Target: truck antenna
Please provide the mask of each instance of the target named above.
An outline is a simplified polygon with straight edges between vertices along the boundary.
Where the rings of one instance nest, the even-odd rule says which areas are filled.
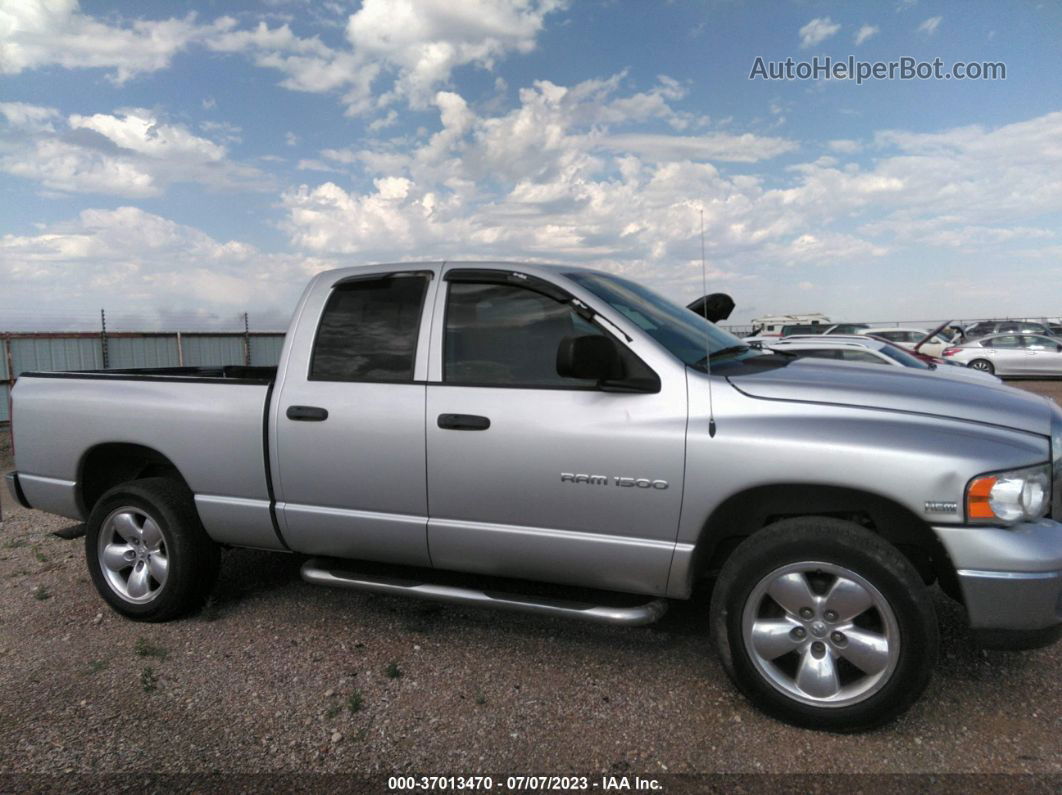
[[[710,359],[711,354],[710,347],[710,339],[706,329],[705,336],[705,349],[706,353],[705,362],[708,384],[709,410],[709,438],[714,438],[716,431],[716,424],[714,416],[714,408]],[[700,208],[700,232],[702,283],[702,310],[705,321],[708,322],[707,286],[703,208]]]

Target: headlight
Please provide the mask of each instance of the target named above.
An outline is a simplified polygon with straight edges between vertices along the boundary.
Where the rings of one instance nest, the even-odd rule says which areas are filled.
[[[966,489],[966,511],[968,519],[974,521],[1001,521],[1007,523],[1035,520],[1045,516],[1050,506],[1051,470],[1048,464],[1018,470],[984,475],[973,479]]]

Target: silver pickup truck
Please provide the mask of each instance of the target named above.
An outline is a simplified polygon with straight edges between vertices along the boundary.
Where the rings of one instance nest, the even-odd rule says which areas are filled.
[[[670,600],[688,599],[701,582],[714,583],[706,622],[725,668],[739,688],[766,712],[796,724],[845,732],[877,725],[904,711],[926,687],[939,647],[932,583],[963,604],[972,630],[985,645],[1025,649],[1056,640],[1062,622],[1062,413],[1052,402],[1009,387],[939,378],[931,372],[805,359],[753,350],[728,333],[632,281],[591,270],[539,265],[447,262],[373,266],[316,275],[298,303],[278,368],[170,369],[23,374],[13,392],[16,466],[8,484],[22,505],[85,521],[87,564],[102,598],[128,618],[149,621],[172,619],[200,606],[215,581],[222,546],[306,554],[303,576],[312,583],[632,625],[657,620]]]

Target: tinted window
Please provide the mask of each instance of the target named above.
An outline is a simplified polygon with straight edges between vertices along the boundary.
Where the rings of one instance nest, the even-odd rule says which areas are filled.
[[[707,350],[713,354],[725,351],[737,353],[752,352],[738,338],[697,315],[635,282],[597,272],[577,271],[566,275],[609,305],[656,340],[687,365],[704,367]],[[752,351],[753,357],[761,355]]]
[[[864,351],[850,350],[841,350],[841,358],[848,361],[877,364],[887,364],[887,362],[872,354]]]
[[[927,363],[900,348],[892,346],[883,346],[880,350],[881,353],[907,367],[922,369],[931,369]]]
[[[444,366],[444,381],[448,383],[482,385],[585,388],[596,386],[594,381],[561,377],[556,369],[558,347],[565,337],[604,334],[601,330],[573,312],[569,306],[532,290],[508,285],[453,282],[449,286],[447,303]]]
[[[1006,335],[992,338],[984,343],[985,347],[1002,348],[1018,348],[1022,347],[1021,337],[1016,335]]]
[[[330,297],[323,312],[313,352],[310,374],[311,380],[365,381],[412,381],[417,340],[424,297],[428,282],[428,276],[416,275],[360,280],[337,286]]]
[[[841,358],[841,351],[836,349],[795,350],[779,346],[779,350],[783,350],[795,354],[799,357],[814,358],[837,360]]]
[[[1047,337],[1039,336],[1023,336],[1024,347],[1040,350],[1057,350],[1058,341]]]

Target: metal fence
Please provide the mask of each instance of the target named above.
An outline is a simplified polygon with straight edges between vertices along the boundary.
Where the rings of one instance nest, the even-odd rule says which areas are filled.
[[[280,332],[126,332],[0,333],[0,424],[10,420],[10,390],[18,376],[24,372],[69,370],[241,365],[272,366],[278,363],[285,335]]]

